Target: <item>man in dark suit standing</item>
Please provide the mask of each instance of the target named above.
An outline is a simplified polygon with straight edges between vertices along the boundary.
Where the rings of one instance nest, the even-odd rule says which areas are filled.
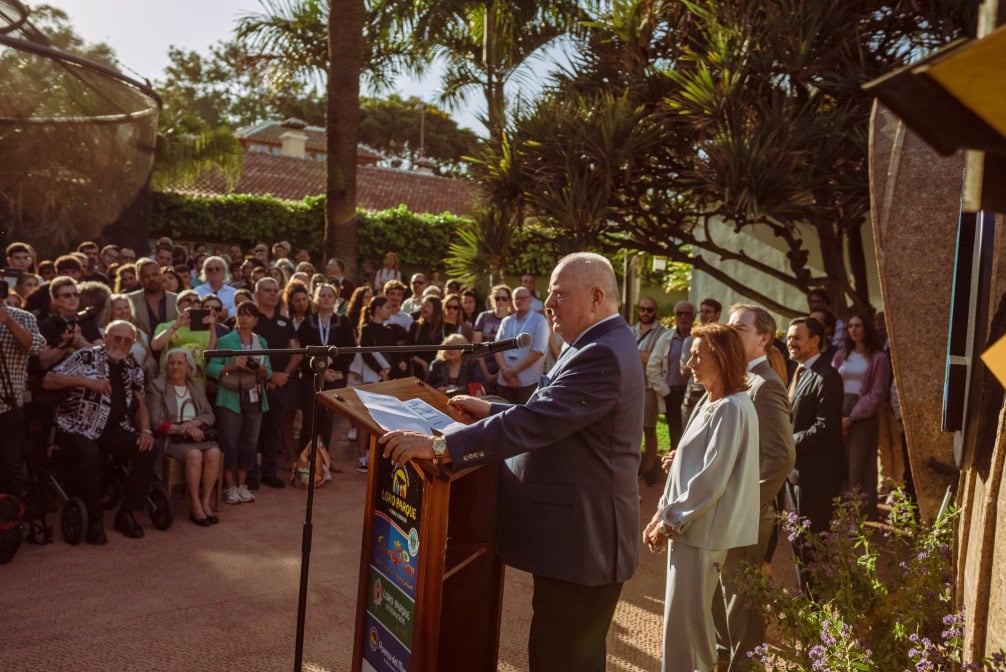
[[[811,533],[817,533],[827,530],[833,513],[834,500],[840,493],[841,482],[846,471],[841,436],[843,385],[840,377],[827,358],[821,356],[821,346],[825,338],[824,328],[815,318],[803,317],[792,320],[787,331],[787,346],[792,359],[798,363],[789,392],[792,405],[792,417],[796,456],[795,468],[788,478],[787,497],[789,504],[798,515],[809,520]],[[805,591],[809,591],[802,548],[793,546],[801,565],[801,584]]]
[[[598,254],[578,253],[561,259],[552,274],[545,308],[555,332],[569,345],[530,398],[524,405],[493,404],[468,397],[451,400],[481,420],[469,426],[451,425],[440,438],[396,430],[381,438],[385,455],[398,464],[410,459],[448,459],[460,467],[505,459],[501,469],[498,551],[506,564],[531,573],[534,577],[533,612],[529,642],[530,672],[602,672],[605,668],[605,639],[624,582],[634,574],[638,561],[639,509],[637,471],[639,465],[644,383],[634,338],[618,310],[618,284],[610,263]]]

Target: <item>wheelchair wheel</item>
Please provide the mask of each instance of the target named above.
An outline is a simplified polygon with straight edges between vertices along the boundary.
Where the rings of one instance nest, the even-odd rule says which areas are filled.
[[[85,538],[88,521],[87,509],[80,497],[70,497],[63,506],[60,519],[62,536],[65,542],[72,545],[77,545]]]
[[[154,482],[151,487],[147,495],[147,502],[146,507],[149,518],[151,522],[156,529],[163,530],[170,528],[173,523],[175,513],[173,503],[168,490],[164,485],[158,482]]]

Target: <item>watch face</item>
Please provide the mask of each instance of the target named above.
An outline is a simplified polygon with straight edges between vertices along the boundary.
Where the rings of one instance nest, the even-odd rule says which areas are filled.
[[[435,437],[433,441],[433,450],[436,455],[441,456],[445,453],[446,449],[446,440],[442,437]]]

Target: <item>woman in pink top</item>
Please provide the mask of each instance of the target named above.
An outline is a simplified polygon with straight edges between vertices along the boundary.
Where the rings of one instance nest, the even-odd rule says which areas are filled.
[[[843,421],[842,425],[848,468],[848,490],[860,490],[865,497],[862,512],[867,519],[876,519],[877,489],[877,459],[880,406],[885,402],[890,381],[890,362],[881,348],[871,319],[855,313],[848,320],[843,345],[834,355],[832,364],[842,377],[844,389]]]

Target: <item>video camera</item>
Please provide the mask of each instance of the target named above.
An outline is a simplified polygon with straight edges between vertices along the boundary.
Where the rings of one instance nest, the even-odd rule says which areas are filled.
[[[2,280],[0,280],[0,300],[6,300],[11,289],[17,285],[22,273],[19,269],[5,267],[2,270]]]
[[[0,300],[5,301],[9,295],[10,289],[14,288],[21,276],[22,271],[19,269],[4,267],[2,270],[2,280],[0,280]],[[7,234],[6,230],[0,230],[0,250],[6,252],[7,244]]]

